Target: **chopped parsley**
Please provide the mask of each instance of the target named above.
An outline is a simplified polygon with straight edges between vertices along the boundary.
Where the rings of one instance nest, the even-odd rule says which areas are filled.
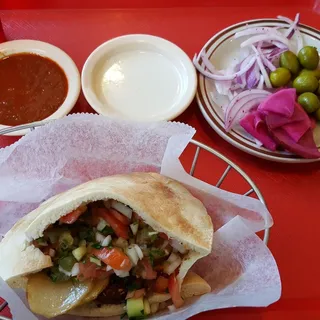
[[[94,241],[95,237],[94,231],[88,228],[86,228],[79,231],[79,236],[80,240],[85,240],[89,242],[90,242]]]
[[[95,244],[91,244],[91,248],[92,247],[96,249],[101,249],[102,247],[100,243],[93,243]]]
[[[114,233],[113,229],[109,226],[106,226],[101,232],[104,236],[113,235]]]

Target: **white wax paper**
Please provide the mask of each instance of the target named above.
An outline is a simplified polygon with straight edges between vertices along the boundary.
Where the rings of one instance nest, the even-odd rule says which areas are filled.
[[[196,179],[185,172],[178,158],[194,134],[194,129],[181,123],[132,123],[115,120],[96,115],[78,114],[61,119],[35,130],[10,147],[0,150],[0,233],[4,234],[18,219],[52,195],[94,178],[119,173],[138,171],[155,171],[179,180],[198,198],[204,203],[214,223],[215,230],[212,253],[195,264],[193,270],[202,276],[212,287],[212,293],[187,301],[184,307],[173,313],[163,312],[156,317],[163,320],[176,319],[185,319],[202,311],[239,306],[266,306],[278,300],[281,293],[281,284],[277,265],[269,250],[255,233],[272,225],[273,221],[267,209],[257,200],[223,191]],[[44,319],[32,315],[18,297],[17,293],[25,300],[24,293],[12,291],[0,278],[0,295],[8,301],[14,318],[18,320],[27,320]],[[80,317],[61,316],[66,320],[85,319]]]

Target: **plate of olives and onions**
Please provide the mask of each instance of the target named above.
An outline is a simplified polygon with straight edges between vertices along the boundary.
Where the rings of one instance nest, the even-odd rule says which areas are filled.
[[[276,69],[268,74],[272,88],[262,88],[273,93],[284,88],[295,88],[297,93],[297,101],[303,108],[314,124],[313,135],[316,146],[320,149],[320,67],[319,63],[320,43],[320,31],[311,27],[299,23],[299,29],[303,44],[299,49],[294,43],[298,41],[296,35],[289,39],[290,45],[289,49],[278,56],[278,63],[275,63]],[[276,162],[291,163],[305,163],[319,161],[319,159],[307,159],[282,149],[278,149],[274,151],[268,150],[242,128],[238,123],[229,131],[225,129],[225,110],[222,106],[230,103],[230,99],[218,92],[214,81],[199,72],[198,77],[197,101],[204,117],[211,127],[224,139],[232,145],[243,151],[260,158]],[[215,35],[205,44],[200,52],[204,52],[216,70],[227,70],[236,60],[242,61],[248,53],[244,55],[240,44],[253,35],[240,38],[234,37],[238,33],[245,32],[248,28],[260,30],[275,28],[279,30],[288,30],[288,24],[276,19],[259,19],[246,21],[233,25],[221,31]]]

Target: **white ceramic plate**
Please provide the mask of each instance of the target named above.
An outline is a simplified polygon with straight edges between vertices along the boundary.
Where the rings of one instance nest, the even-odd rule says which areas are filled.
[[[34,53],[49,58],[54,61],[64,70],[68,83],[68,92],[65,100],[58,110],[49,117],[44,120],[56,119],[61,118],[69,113],[77,101],[79,96],[81,87],[80,84],[80,74],[73,60],[63,51],[57,47],[44,42],[33,40],[15,40],[6,42],[0,44],[0,53],[6,55],[21,53]],[[26,129],[7,134],[13,136],[19,136],[24,135],[30,131],[30,129]],[[0,130],[8,127],[9,126],[0,125]]]
[[[220,105],[222,101],[223,97],[218,94],[211,80],[206,78],[198,73],[198,79],[197,100],[203,115],[212,128],[225,140],[234,146],[250,154],[264,159],[278,162],[295,163],[302,163],[319,161],[319,159],[303,159],[296,155],[283,151],[271,151],[263,147],[258,147],[252,137],[248,134],[239,126],[227,133],[224,128],[224,120],[223,112]],[[288,24],[283,23],[276,19],[260,19],[246,21],[233,25],[219,32],[204,45],[205,49],[214,65],[218,69],[224,69],[228,67],[233,59],[240,55],[240,43],[244,41],[245,37],[238,39],[233,39],[234,34],[249,27],[272,27],[276,26],[283,27],[288,26]],[[300,30],[302,34],[305,45],[311,45],[317,47],[320,53],[320,32],[317,30],[308,26],[299,24]],[[314,131],[315,140],[318,147],[320,148],[320,128],[319,123],[317,127]]]
[[[176,45],[164,39],[149,35],[140,35],[136,34],[118,37],[104,43],[92,52],[85,64],[82,71],[82,89],[87,100],[94,110],[102,115],[141,121],[151,121],[170,120],[181,114],[189,105],[192,101],[196,92],[197,82],[196,71],[189,57]]]

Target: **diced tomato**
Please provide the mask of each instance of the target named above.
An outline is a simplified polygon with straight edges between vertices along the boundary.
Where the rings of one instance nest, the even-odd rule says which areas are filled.
[[[156,280],[154,287],[155,292],[163,293],[164,292],[168,289],[168,282],[169,282],[168,278],[162,277],[164,276],[159,276]]]
[[[175,307],[177,308],[181,307],[184,303],[183,299],[181,297],[179,286],[179,284],[176,278],[175,274],[171,274],[169,278],[168,286],[169,292],[170,294]]]
[[[60,223],[71,224],[72,224],[77,221],[77,220],[87,209],[87,207],[85,206],[80,206],[80,207],[68,214],[60,218]]]
[[[80,271],[78,277],[79,280],[94,279],[104,279],[110,276],[110,275],[115,271],[111,270],[107,272],[106,269],[99,268],[96,264],[89,261],[84,262],[86,263],[79,263],[79,267]]]
[[[164,233],[159,233],[159,237],[160,237],[165,240],[169,240],[168,236]]]
[[[78,277],[79,279],[83,280],[88,279],[92,279],[97,277],[97,270],[98,268],[96,264],[89,261],[84,262],[86,263],[79,263],[79,267],[80,271]]]
[[[96,211],[98,216],[102,218],[106,221],[107,221],[118,237],[121,237],[125,239],[129,239],[129,234],[128,232],[129,226],[122,223],[118,220],[111,214],[108,211],[108,209],[100,208],[99,207]]]
[[[100,249],[96,249],[92,250],[92,252],[95,256],[114,269],[119,270],[125,271],[129,271],[131,269],[132,265],[130,260],[128,256],[123,253],[120,249],[116,248],[109,249],[107,248],[104,248]]]
[[[115,218],[120,222],[125,225],[129,225],[130,223],[130,222],[129,218],[124,215],[120,213],[116,210],[112,208],[110,208],[109,211],[110,214],[114,216],[114,218]]]
[[[143,264],[144,270],[142,272],[141,276],[143,279],[152,280],[157,278],[157,272],[153,270],[153,269],[148,259],[145,258],[141,260],[142,266]]]
[[[138,299],[142,297],[146,294],[146,292],[145,288],[141,288],[143,289],[139,289],[134,291],[128,291],[126,298],[126,299],[135,298],[133,299]]]
[[[143,288],[141,289],[139,289],[135,291],[133,297],[134,299],[138,299],[144,296],[146,292],[147,291]]]

